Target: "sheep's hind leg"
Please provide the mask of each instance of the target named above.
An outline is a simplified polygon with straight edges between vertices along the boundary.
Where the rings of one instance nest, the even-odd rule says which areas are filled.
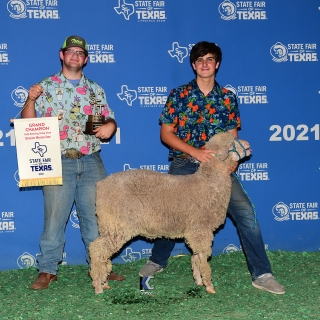
[[[199,255],[198,254],[194,254],[193,256],[192,254],[191,261],[193,273],[193,277],[195,281],[195,282],[198,286],[202,286],[203,284],[201,276],[199,267],[200,263]]]
[[[200,271],[202,278],[203,283],[206,288],[206,291],[210,293],[216,293],[216,292],[213,286],[211,278],[211,269],[209,264],[207,260],[209,256],[199,253],[200,265]]]

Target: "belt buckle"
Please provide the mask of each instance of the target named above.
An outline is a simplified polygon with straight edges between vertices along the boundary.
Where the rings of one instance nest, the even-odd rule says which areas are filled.
[[[67,149],[65,153],[64,154],[65,157],[70,159],[75,160],[80,158],[84,155],[81,152],[74,148],[70,149]]]

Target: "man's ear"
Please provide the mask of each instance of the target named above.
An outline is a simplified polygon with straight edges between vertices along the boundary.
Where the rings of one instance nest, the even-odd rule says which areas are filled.
[[[220,62],[217,62],[216,65],[216,70],[219,68]]]
[[[60,50],[60,54],[58,55],[60,55],[60,59],[63,60],[64,60],[64,55],[62,51],[63,50]]]

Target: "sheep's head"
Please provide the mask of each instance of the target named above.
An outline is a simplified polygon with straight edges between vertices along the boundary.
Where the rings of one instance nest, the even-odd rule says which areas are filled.
[[[235,138],[232,144],[232,146],[228,151],[229,154],[232,158],[232,160],[237,161],[238,161],[243,158],[251,155],[252,150],[250,149],[250,145],[247,141],[236,138]]]
[[[215,151],[214,155],[224,161],[228,156],[231,157],[231,160],[238,161],[243,158],[251,155],[250,145],[247,141],[235,138],[233,135],[227,132],[222,132],[224,133],[219,133],[213,136],[206,144],[206,149],[211,149]]]

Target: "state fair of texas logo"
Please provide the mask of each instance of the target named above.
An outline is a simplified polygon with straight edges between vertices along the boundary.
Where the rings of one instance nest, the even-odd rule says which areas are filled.
[[[126,0],[118,0],[118,6],[114,7],[114,9],[118,15],[123,15],[125,20],[129,20],[134,13],[138,22],[165,22],[166,20],[165,1],[161,0],[162,1],[151,0],[153,1],[133,1],[134,5]]]
[[[168,50],[169,55],[173,58],[175,58],[177,59],[179,63],[183,63],[184,59],[189,56],[189,53],[194,44],[188,44],[188,46],[182,46],[177,42],[173,42],[170,50]]]
[[[139,252],[134,252],[131,247],[127,247],[123,256],[122,254],[121,257],[123,260],[123,261],[127,263],[136,261],[141,259],[141,253]]]
[[[134,5],[126,2],[125,0],[118,0],[118,6],[113,8],[115,10],[117,14],[121,15],[122,14],[126,20],[129,20],[131,15],[134,13]]]
[[[130,90],[127,85],[122,85],[121,88],[121,92],[116,94],[120,100],[125,100],[129,106],[132,106],[133,100],[134,102],[137,98],[137,91],[135,90]]]

